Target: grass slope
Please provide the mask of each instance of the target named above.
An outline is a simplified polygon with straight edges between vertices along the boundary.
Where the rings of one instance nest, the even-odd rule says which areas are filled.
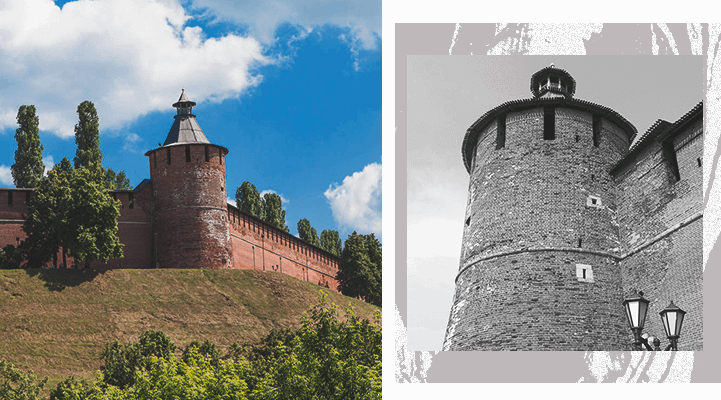
[[[99,355],[106,342],[116,339],[124,343],[137,339],[141,333],[149,329],[162,330],[181,348],[194,339],[214,341],[223,351],[231,343],[256,342],[273,328],[298,327],[303,313],[315,303],[319,289],[329,294],[329,300],[343,308],[351,304],[358,316],[372,320],[376,307],[338,294],[327,289],[274,272],[235,270],[139,270],[123,269],[102,271],[70,270],[0,270],[0,359],[4,358],[25,370],[31,369],[40,377],[49,377],[51,387],[68,376],[92,377],[100,365]]]

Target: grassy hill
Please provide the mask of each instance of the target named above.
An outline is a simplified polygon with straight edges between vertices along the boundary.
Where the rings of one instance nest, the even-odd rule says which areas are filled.
[[[49,377],[51,388],[59,381],[72,375],[91,378],[100,365],[99,355],[106,342],[116,339],[124,343],[137,339],[141,333],[149,329],[162,330],[181,348],[194,339],[214,341],[224,351],[231,343],[256,342],[273,328],[298,327],[303,313],[316,301],[319,290],[329,294],[329,301],[344,308],[350,303],[358,316],[372,320],[376,307],[279,273],[241,270],[124,270],[103,271],[75,270],[0,270],[0,359],[5,358],[20,368],[33,370],[39,377]]]

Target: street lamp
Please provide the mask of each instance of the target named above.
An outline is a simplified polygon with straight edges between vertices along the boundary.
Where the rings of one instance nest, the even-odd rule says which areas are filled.
[[[672,300],[669,305],[664,310],[659,313],[661,317],[666,333],[670,343],[667,349],[677,350],[677,343],[681,330],[684,317],[686,312],[674,305]]]
[[[634,335],[634,350],[639,351],[643,350],[642,345],[649,351],[660,350],[660,339],[641,333],[645,325],[645,321],[650,301],[643,297],[643,292],[640,291],[626,298],[623,302],[629,326]],[[677,350],[677,343],[680,333],[685,312],[671,302],[660,314],[668,338],[670,343],[664,350]],[[654,349],[650,346],[649,342],[654,343]]]

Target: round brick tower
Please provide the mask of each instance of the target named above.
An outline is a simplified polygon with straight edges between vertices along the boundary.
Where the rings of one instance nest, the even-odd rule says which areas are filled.
[[[636,132],[635,127],[612,109],[574,98],[576,82],[568,72],[550,65],[531,76],[532,98],[506,102],[484,114],[467,130],[462,146],[463,161],[470,177],[461,256],[453,304],[445,337],[444,350],[624,350],[627,337],[618,254],[620,250],[618,226],[615,217],[616,203],[615,186],[608,170],[626,154],[631,139]]]
[[[191,109],[197,104],[189,100],[183,89],[179,101],[172,105],[178,110],[174,122],[163,145],[146,153],[150,162],[150,176],[153,187],[154,210],[153,217],[153,256],[157,268],[229,268],[233,267],[232,250],[227,215],[225,159],[228,149],[210,143],[199,126]]]

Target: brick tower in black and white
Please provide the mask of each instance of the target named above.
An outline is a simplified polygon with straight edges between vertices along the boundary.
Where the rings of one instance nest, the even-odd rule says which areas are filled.
[[[459,271],[456,277],[456,288],[443,350],[626,350],[632,340],[621,301],[630,290],[642,290],[652,303],[645,331],[663,337],[657,312],[668,304],[669,298],[687,311],[693,309],[695,317],[688,320],[678,349],[702,349],[702,250],[701,169],[702,141],[697,140],[702,130],[702,104],[674,123],[659,121],[637,140],[637,128],[611,108],[575,98],[576,82],[568,72],[552,65],[532,74],[530,82],[531,98],[506,102],[485,113],[466,132],[462,146],[463,161],[470,177]],[[684,290],[669,282],[671,276],[689,281]],[[644,260],[654,255],[659,257],[658,264],[644,267]],[[652,206],[638,204],[650,198],[659,199]]]

